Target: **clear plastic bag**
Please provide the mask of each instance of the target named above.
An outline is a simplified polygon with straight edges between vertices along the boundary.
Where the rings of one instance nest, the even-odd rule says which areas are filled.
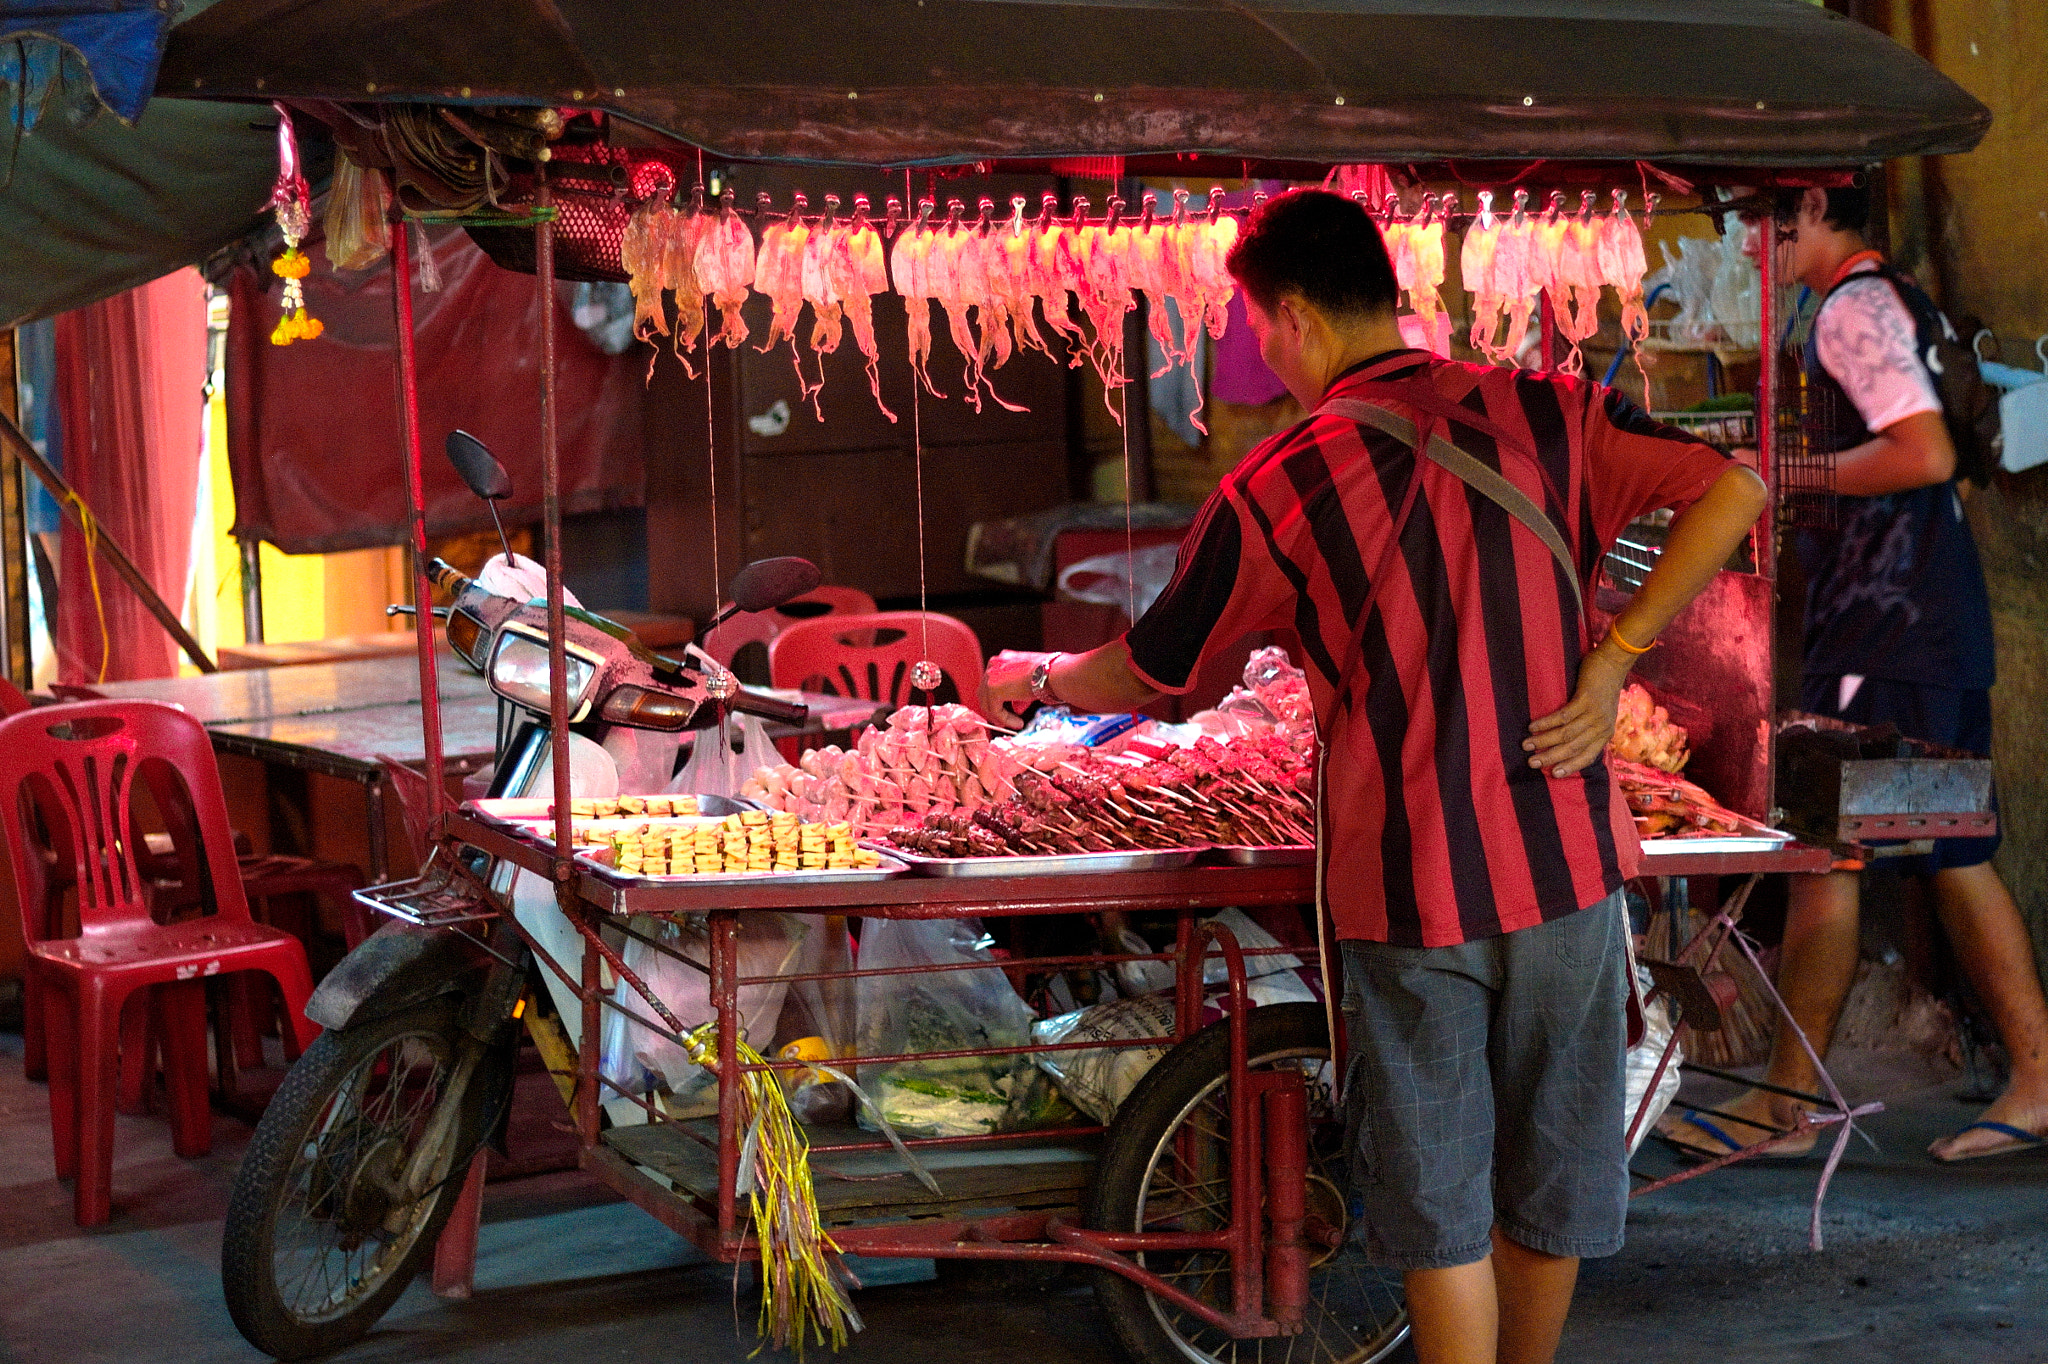
[[[858,1049],[862,1056],[1027,1046],[1034,1014],[997,966],[987,968],[861,978],[858,983]],[[934,1059],[864,1067],[856,1078],[889,1123],[905,1136],[930,1137],[994,1133],[1003,1121],[1016,1082],[1017,1056],[998,1055]],[[865,920],[862,930],[858,961],[862,969],[929,966],[994,961],[977,918],[937,920]],[[873,1115],[862,1109],[860,1122],[872,1128]]]
[[[739,797],[742,786],[758,768],[780,762],[780,756],[759,717],[733,712],[719,726],[694,732],[692,750],[683,767],[666,787],[667,792]]]
[[[1301,742],[1311,739],[1314,731],[1313,703],[1304,671],[1295,666],[1285,647],[1267,646],[1254,651],[1247,660],[1239,687],[1234,688],[1212,710],[1200,712],[1189,721],[1211,734],[1230,735],[1271,730]]]
[[[1638,994],[1646,999],[1642,1009],[1645,1028],[1642,1041],[1626,1053],[1624,1124],[1634,1121],[1666,1044],[1671,1041],[1673,1028],[1668,1000],[1661,996],[1647,1000],[1653,983],[1646,968],[1636,967]],[[1651,1098],[1630,1148],[1631,1157],[1672,1102],[1680,1086],[1680,1067],[1684,1059],[1683,1042],[1673,1045],[1672,1054]]]
[[[606,1009],[601,1037],[601,1073],[634,1095],[654,1100],[671,1117],[707,1116],[717,1111],[716,1077],[690,1059],[682,1047],[612,1009]],[[620,958],[687,1027],[698,1026],[715,1018],[707,973],[635,938],[626,938]],[[800,915],[748,914],[741,917],[737,935],[737,973],[743,977],[787,974],[810,933],[811,921]],[[788,986],[776,981],[741,987],[738,1002],[743,1033],[759,1045],[774,1036]],[[701,922],[636,916],[631,922],[635,931],[708,968],[709,937]],[[611,994],[618,1005],[645,1019],[657,1016],[632,984],[619,978]],[[607,1110],[617,1124],[649,1121],[645,1109],[607,1088]]]
[[[1095,1121],[1106,1124],[1113,1118],[1116,1108],[1149,1069],[1165,1054],[1163,1046],[1079,1050],[1033,1054],[1037,1067],[1053,1077],[1069,1101]],[[1114,1041],[1171,1036],[1176,1015],[1172,994],[1145,994],[1099,1005],[1039,1022],[1032,1029],[1032,1041],[1039,1045],[1091,1041]]]
[[[854,1054],[856,1030],[855,981],[842,979],[791,982],[777,1040],[778,1048],[793,1047],[797,1055],[837,1059]],[[791,1110],[800,1122],[823,1124],[846,1121],[853,1113],[853,1097],[846,1085],[814,1071],[802,1072],[790,1094]],[[792,968],[792,974],[845,971],[853,968],[853,955],[845,918],[834,916],[818,921],[816,930],[807,935]]]
[[[389,250],[388,209],[391,195],[386,178],[381,170],[360,167],[337,151],[324,227],[326,256],[334,269],[365,270],[381,259]]]

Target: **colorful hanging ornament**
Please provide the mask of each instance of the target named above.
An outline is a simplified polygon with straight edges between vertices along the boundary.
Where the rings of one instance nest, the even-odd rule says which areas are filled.
[[[311,270],[310,258],[299,249],[299,244],[311,231],[310,189],[302,174],[291,117],[281,104],[272,104],[279,117],[278,134],[279,175],[270,200],[287,249],[271,263],[271,270],[284,281],[282,314],[269,339],[276,345],[317,338],[324,328],[320,321],[307,315],[302,282]]]

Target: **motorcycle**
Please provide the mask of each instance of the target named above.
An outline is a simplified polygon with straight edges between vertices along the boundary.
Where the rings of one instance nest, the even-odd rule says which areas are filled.
[[[551,1064],[582,1042],[573,989],[541,969],[528,937],[561,960],[575,960],[575,935],[547,882],[469,849],[438,848],[418,881],[367,893],[421,912],[389,919],[326,976],[306,1007],[324,1031],[293,1066],[260,1121],[236,1178],[224,1231],[222,1282],[231,1317],[249,1343],[279,1359],[302,1359],[336,1350],[367,1332],[403,1291],[430,1254],[477,1152],[503,1140],[522,1022]],[[572,606],[565,626],[573,779],[578,795],[615,794],[618,764],[603,744],[616,736],[696,734],[715,743],[732,712],[800,725],[807,708],[749,690],[693,645],[680,661],[652,653],[627,628]],[[496,591],[435,559],[426,576],[452,598],[443,615],[451,647],[518,719],[501,732],[491,796],[520,796],[552,790],[547,610],[542,602]],[[738,571],[714,626],[738,612],[769,610],[816,587],[820,572],[804,559],[759,560]],[[458,431],[448,440],[448,453],[467,485],[492,508],[512,490],[506,471],[481,443]],[[739,805],[704,796],[705,813],[728,813]],[[513,914],[464,913],[464,907],[508,905]],[[518,566],[500,527],[507,571]]]

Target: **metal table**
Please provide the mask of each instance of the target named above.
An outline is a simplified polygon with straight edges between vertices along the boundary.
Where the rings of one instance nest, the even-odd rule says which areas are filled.
[[[364,788],[372,882],[389,877],[383,755],[415,767],[424,760],[418,664],[413,653],[374,658],[104,684],[95,689],[112,698],[156,700],[180,706],[208,728],[216,751],[253,758],[265,764],[353,781]],[[445,751],[449,770],[465,774],[491,761],[495,749],[497,701],[485,684],[450,653],[442,652],[437,680]]]

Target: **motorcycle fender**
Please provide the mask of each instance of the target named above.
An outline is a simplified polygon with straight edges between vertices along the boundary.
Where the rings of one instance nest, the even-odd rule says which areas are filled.
[[[342,1029],[480,982],[490,963],[489,956],[451,929],[425,927],[393,918],[364,940],[327,974],[310,998],[305,1011],[308,1018],[326,1029]]]

